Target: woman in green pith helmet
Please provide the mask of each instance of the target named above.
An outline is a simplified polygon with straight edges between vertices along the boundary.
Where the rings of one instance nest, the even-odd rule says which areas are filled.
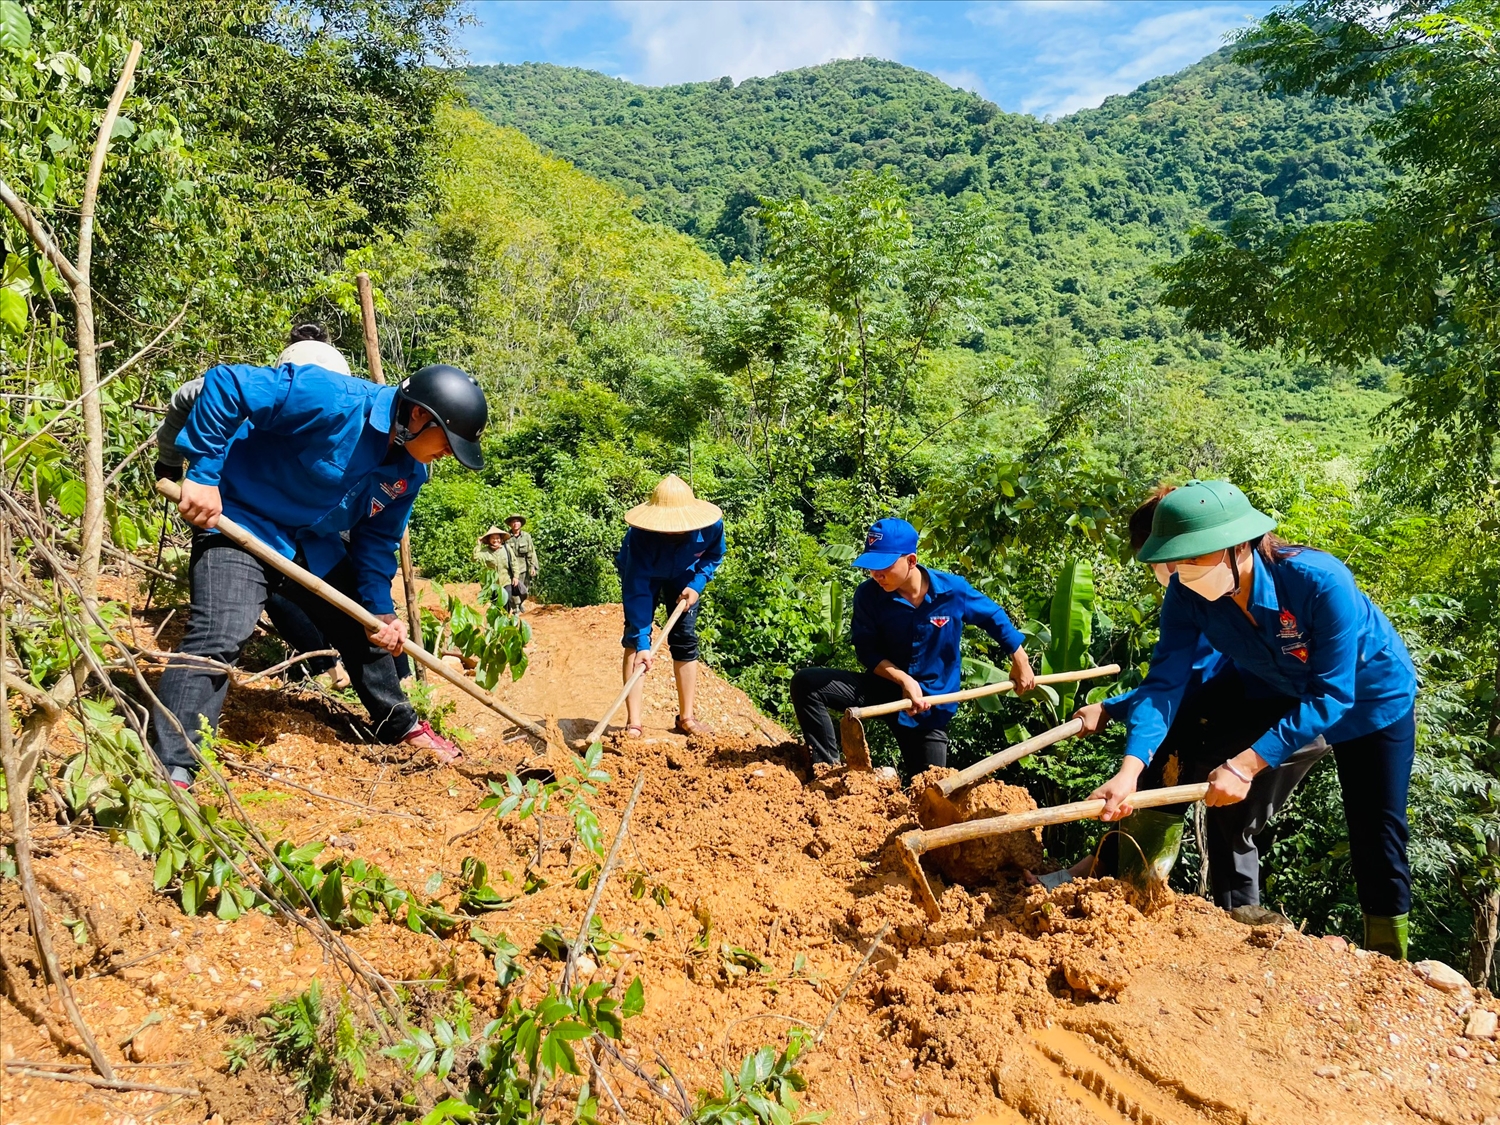
[[[1226,481],[1193,482],[1163,496],[1152,519],[1152,534],[1137,555],[1142,562],[1166,565],[1173,571],[1161,609],[1160,635],[1146,680],[1134,691],[1127,719],[1126,756],[1117,774],[1091,795],[1105,800],[1104,820],[1118,820],[1131,812],[1131,798],[1182,705],[1198,656],[1206,644],[1228,659],[1238,676],[1221,677],[1216,705],[1199,716],[1205,729],[1195,754],[1185,747],[1176,783],[1209,782],[1208,815],[1212,818],[1248,797],[1257,774],[1281,765],[1321,735],[1332,746],[1341,785],[1358,894],[1365,916],[1365,946],[1401,959],[1406,955],[1410,884],[1406,806],[1414,749],[1415,671],[1403,642],[1384,615],[1356,585],[1347,567],[1323,551],[1286,544],[1273,534],[1276,522],[1254,508],[1238,488]],[[1104,703],[1080,709],[1086,735],[1103,728]]]

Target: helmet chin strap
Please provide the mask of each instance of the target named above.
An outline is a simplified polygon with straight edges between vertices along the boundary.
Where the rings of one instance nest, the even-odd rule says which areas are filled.
[[[1241,589],[1241,576],[1237,561],[1238,545],[1228,549],[1229,559],[1231,570],[1234,580],[1234,585],[1231,594],[1238,595]]]

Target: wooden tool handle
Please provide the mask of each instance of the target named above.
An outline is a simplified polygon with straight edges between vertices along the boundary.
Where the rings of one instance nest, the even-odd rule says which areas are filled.
[[[1081,733],[1083,722],[1079,719],[1073,719],[988,757],[976,763],[939,783],[937,787],[944,797],[949,797],[957,790],[963,788],[1000,769],[1036,751]]]
[[[646,668],[638,668],[627,680],[620,693],[605,715],[601,718],[584,741],[584,746],[589,746],[601,736],[614,716],[625,702],[636,683],[644,676]],[[650,655],[654,658],[681,616],[687,610],[687,602],[680,600],[668,618],[650,649]]]
[[[1057,824],[1095,818],[1105,809],[1105,800],[1095,799],[998,817],[960,823],[928,831],[915,831],[904,834],[902,841],[918,855],[935,848],[966,841]],[[1133,810],[1198,801],[1204,799],[1209,787],[1206,782],[1137,792],[1129,801]]]
[[[385,624],[367,609],[324,581],[281,555],[221,512],[215,529],[254,556],[349,615],[371,631],[379,630]],[[467,678],[456,672],[408,637],[402,648],[410,657],[537,738],[546,741],[546,732],[541,726],[509,710]],[[155,489],[170,500],[180,501],[181,491],[177,482],[158,480]]]
[[[944,694],[924,697],[929,703],[938,704],[964,701],[1014,690],[1014,683],[1008,679],[1001,682]],[[1074,682],[1116,674],[1121,670],[1117,663],[1104,666],[1074,671],[1041,675],[1036,677],[1037,685]],[[849,709],[847,713],[860,720],[909,710],[912,705],[911,699],[902,699],[893,702]]]

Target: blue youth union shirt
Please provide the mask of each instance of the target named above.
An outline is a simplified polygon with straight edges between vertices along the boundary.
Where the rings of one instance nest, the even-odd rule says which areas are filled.
[[[854,594],[851,639],[860,662],[871,671],[884,659],[907,672],[920,683],[925,694],[942,694],[958,690],[961,684],[960,641],[965,624],[974,624],[998,640],[1010,654],[1024,646],[1024,638],[1001,607],[958,575],[924,567],[929,589],[920,604],[914,606],[898,593],[887,593],[872,578],[862,582]],[[956,710],[956,704],[937,704],[923,715],[899,712],[896,721],[907,726],[946,727]]]
[[[1201,639],[1195,653],[1190,675],[1183,694],[1184,699],[1190,697],[1206,683],[1231,663],[1211,647],[1205,639]],[[1129,723],[1135,707],[1141,700],[1140,689],[1142,684],[1133,689],[1102,701],[1105,711],[1111,720]]]
[[[1256,553],[1249,609],[1254,625],[1228,595],[1211,603],[1172,578],[1162,605],[1160,635],[1147,679],[1133,692],[1125,752],[1148,763],[1174,719],[1204,641],[1273,691],[1299,701],[1295,707],[1250,747],[1273,767],[1322,734],[1331,745],[1372,733],[1402,719],[1414,706],[1416,673],[1403,641],[1387,618],[1356,585],[1348,567],[1324,552],[1303,548],[1269,568]]]
[[[402,450],[385,463],[397,389],[330,372],[318,366],[285,364],[275,368],[223,364],[207,370],[202,390],[175,444],[192,460],[186,479],[220,488],[224,513],[290,560],[301,550],[312,573],[322,577],[347,556],[355,569],[360,600],[373,614],[393,613],[391,583],[397,568],[396,552],[416,494],[428,477],[428,468]],[[347,549],[339,533],[348,532]]]
[[[664,586],[675,586],[676,592],[689,587],[701,595],[724,558],[724,526],[721,519],[707,528],[677,536],[632,527],[627,532],[615,560],[620,579],[625,620],[624,647],[634,645],[636,651],[649,650],[656,592]]]

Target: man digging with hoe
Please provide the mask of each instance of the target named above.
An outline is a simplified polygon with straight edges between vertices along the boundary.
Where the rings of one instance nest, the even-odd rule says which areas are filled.
[[[176,443],[191,463],[181,487],[180,512],[195,527],[190,566],[190,617],[179,652],[229,665],[237,659],[269,596],[279,591],[299,605],[338,651],[379,738],[434,752],[441,762],[458,760],[459,750],[417,717],[401,688],[395,661],[408,635],[390,597],[398,543],[430,463],[451,454],[470,470],[483,467],[478,439],[488,417],[485,396],[475,380],[454,366],[426,366],[398,386],[379,385],[332,371],[316,362],[287,363],[272,368],[220,365],[206,372],[203,388]],[[198,766],[196,744],[204,727],[216,729],[228,685],[227,671],[205,663],[171,663],[161,677],[152,725],[153,749],[177,786],[190,787]],[[213,530],[222,514],[369,610],[384,624],[368,634],[358,623]]]

